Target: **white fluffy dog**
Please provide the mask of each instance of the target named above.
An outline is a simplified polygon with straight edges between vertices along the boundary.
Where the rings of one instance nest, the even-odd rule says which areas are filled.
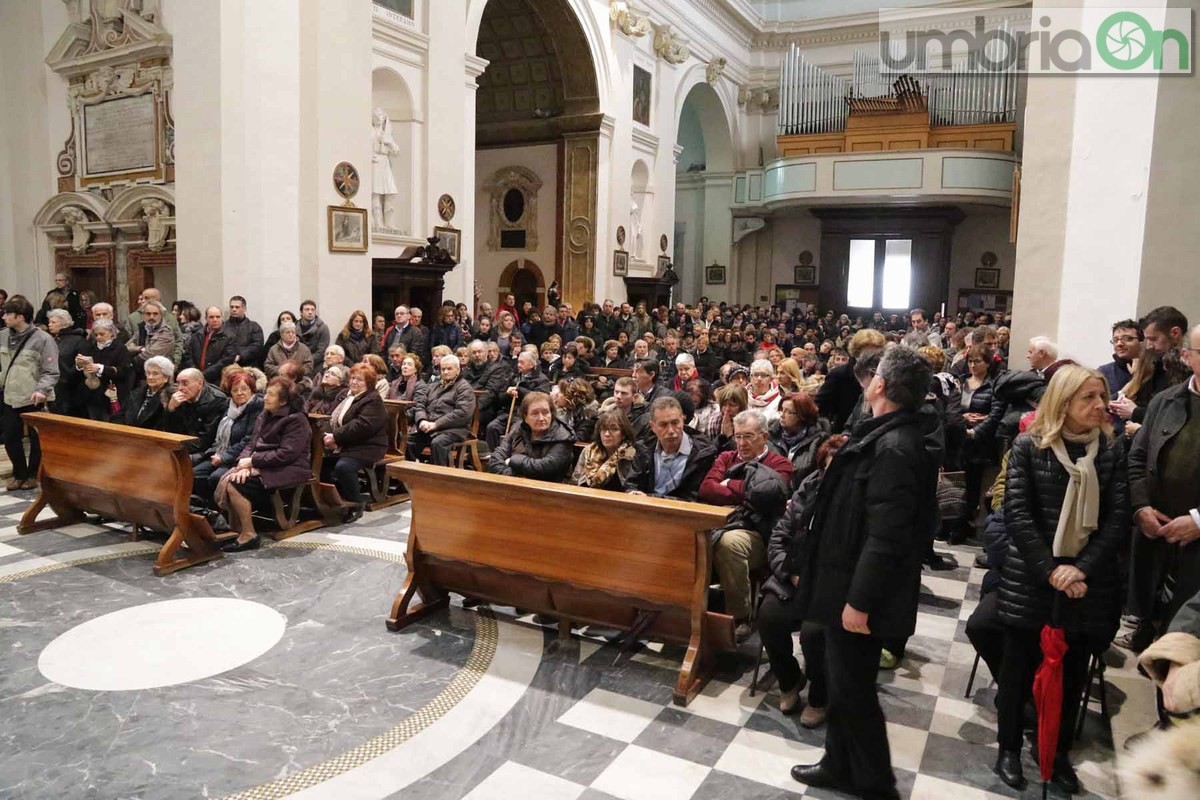
[[[1123,760],[1120,774],[1122,793],[1125,798],[1164,800],[1197,800],[1200,796],[1200,718],[1195,718],[1164,731],[1153,731],[1133,748],[1128,758]]]

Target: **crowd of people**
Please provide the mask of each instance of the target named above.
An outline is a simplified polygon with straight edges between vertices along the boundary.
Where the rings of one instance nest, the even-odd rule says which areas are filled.
[[[1200,636],[1200,330],[1170,306],[1112,324],[1112,360],[1096,369],[1076,363],[1043,336],[1011,354],[1008,320],[974,313],[855,316],[709,302],[648,309],[645,303],[532,304],[442,304],[428,326],[420,309],[399,305],[390,317],[355,310],[340,330],[322,321],[312,300],[279,314],[268,337],[240,297],[204,309],[180,299],[168,309],[155,289],[146,289],[129,319],[119,323],[110,305],[75,291],[63,275],[38,311],[22,296],[4,297],[0,352],[4,441],[13,469],[9,491],[35,487],[39,455],[35,434],[26,457],[20,413],[34,409],[191,435],[195,502],[228,520],[231,551],[258,547],[254,516],[274,489],[308,478],[312,443],[308,415],[322,415],[325,479],[337,487],[350,522],[363,513],[362,473],[387,452],[385,399],[408,400],[408,458],[445,466],[474,431],[489,473],[730,507],[726,525],[711,533],[717,604],[733,617],[739,640],[757,631],[780,687],[779,708],[809,727],[827,726],[823,760],[793,769],[796,780],[876,798],[897,797],[883,717],[875,691],[876,671],[897,667],[915,630],[921,571],[955,569],[958,561],[933,547],[937,538],[980,547],[975,565],[989,570],[967,634],[997,680],[998,754],[995,771],[1009,787],[1024,786],[1020,755],[1042,626],[1052,622],[1066,631],[1062,728],[1052,782],[1070,794],[1081,790],[1069,754],[1090,657],[1110,647],[1125,613],[1134,630],[1121,644],[1143,653],[1162,685],[1162,718],[1200,704],[1199,669],[1157,651],[1156,637]],[[946,477],[959,471],[965,476],[961,493]],[[804,667],[792,650],[799,630]]]

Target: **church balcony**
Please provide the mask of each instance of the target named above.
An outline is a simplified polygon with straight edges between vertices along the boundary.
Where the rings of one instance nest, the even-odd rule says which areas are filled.
[[[760,168],[736,173],[733,182],[733,211],[740,216],[748,212],[771,212],[790,207],[842,205],[913,205],[967,203],[1010,208],[1013,200],[1014,175],[1020,162],[1014,153],[997,150],[939,148],[869,152],[838,152],[791,156],[778,159]]]

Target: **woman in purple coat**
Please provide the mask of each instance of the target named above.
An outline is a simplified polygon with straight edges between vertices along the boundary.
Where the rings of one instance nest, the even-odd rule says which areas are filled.
[[[216,499],[228,517],[232,529],[239,532],[238,537],[225,545],[224,550],[234,552],[259,548],[261,539],[253,527],[252,508],[267,508],[270,504],[270,493],[276,489],[295,485],[311,478],[311,431],[307,417],[301,407],[295,383],[286,378],[276,377],[269,382],[264,396],[263,410],[255,424],[249,443],[242,452],[235,468],[226,475],[216,491]]]

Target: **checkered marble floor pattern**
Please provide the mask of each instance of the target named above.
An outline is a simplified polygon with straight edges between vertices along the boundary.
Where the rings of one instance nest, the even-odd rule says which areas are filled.
[[[499,764],[464,796],[472,800],[497,800],[519,796],[568,800],[713,800],[721,798],[847,797],[841,793],[810,789],[790,779],[790,768],[797,763],[812,763],[821,758],[824,730],[809,731],[778,711],[778,692],[769,678],[766,692],[749,693],[753,663],[724,664],[727,671],[686,708],[671,705],[668,692],[653,692],[645,682],[669,688],[682,653],[652,643],[631,657],[627,674],[613,680],[605,679],[558,715],[533,742]],[[917,631],[898,670],[880,673],[879,695],[886,717],[893,762],[901,795],[912,800],[1041,797],[1041,786],[1033,781],[1022,795],[1008,788],[990,771],[996,756],[995,684],[981,661],[970,697],[964,696],[975,654],[965,635],[965,621],[976,606],[984,570],[971,567],[975,554],[964,549],[954,553],[961,566],[952,572],[925,573]],[[1116,798],[1111,743],[1094,702],[1073,757],[1086,791],[1080,797]],[[581,667],[602,659],[604,670],[614,657],[583,631],[578,652]],[[1036,767],[1025,748],[1025,775],[1036,778]]]
[[[558,800],[699,800],[736,798],[743,800],[804,796],[834,798],[847,795],[804,787],[789,777],[792,765],[817,761],[821,754],[825,730],[809,731],[778,711],[778,693],[769,677],[752,697],[749,688],[758,639],[747,642],[739,658],[723,657],[717,676],[686,709],[671,704],[671,693],[683,650],[651,642],[624,656],[604,639],[579,631],[568,641],[558,641],[553,625],[544,626],[545,649],[537,675],[519,703],[483,740],[393,797]],[[981,662],[970,697],[964,695],[975,654],[965,635],[965,622],[977,604],[984,570],[973,567],[974,549],[953,548],[959,567],[951,572],[925,572],[917,631],[898,670],[880,673],[879,696],[886,716],[893,762],[902,796],[913,800],[1041,797],[1041,785],[1033,780],[1023,794],[1007,789],[991,771],[996,755],[995,684]],[[58,537],[16,537],[15,525],[31,496],[25,492],[0,497],[0,562],[120,541],[118,526],[77,525],[57,531]],[[1093,701],[1073,757],[1088,798],[1117,798],[1111,739]],[[331,531],[404,541],[411,512],[406,504],[364,516],[363,520]],[[508,608],[494,608],[499,623],[537,627],[532,618]],[[1027,746],[1023,759],[1027,777],[1037,777]]]

